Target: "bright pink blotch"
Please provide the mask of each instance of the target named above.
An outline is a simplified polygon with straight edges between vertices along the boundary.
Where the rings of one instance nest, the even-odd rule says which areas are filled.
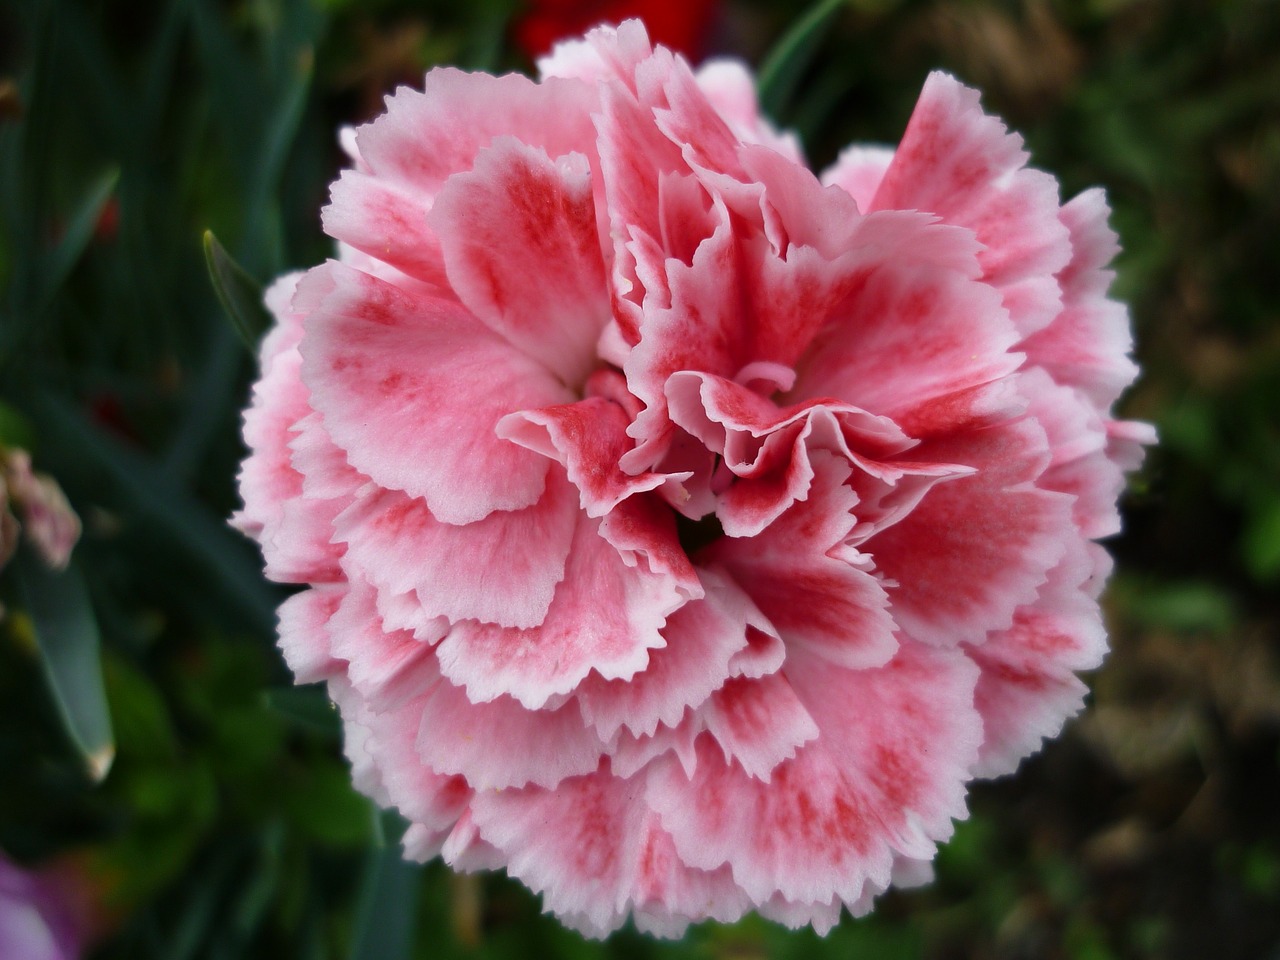
[[[980,109],[978,94],[943,73],[930,76],[898,149],[852,147],[819,180],[758,113],[750,75],[732,62],[692,70],[631,22],[556,47],[536,81],[439,69],[388,99],[386,114],[346,138],[353,165],[335,183],[323,218],[340,258],[276,283],[267,300],[278,321],[262,346],[262,374],[246,417],[239,526],[261,542],[270,577],[308,586],[281,608],[280,644],[300,683],[324,680],[341,709],[357,785],[411,820],[406,853],[468,870],[506,868],[568,924],[599,937],[626,922],[671,937],[701,918],[735,919],[747,911],[824,931],[893,884],[919,883],[964,808],[968,782],[1009,772],[1079,709],[1086,689],[1075,673],[1098,666],[1107,646],[1096,600],[1110,563],[1095,539],[1117,532],[1116,499],[1150,429],[1111,419],[1113,403],[1135,375],[1125,308],[1106,297],[1116,245],[1099,190],[1060,204],[1056,180],[1027,166],[1020,139]]]

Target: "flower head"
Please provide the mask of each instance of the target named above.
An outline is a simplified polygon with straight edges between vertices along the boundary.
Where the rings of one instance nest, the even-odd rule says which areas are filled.
[[[59,570],[66,567],[81,531],[80,522],[57,482],[47,475],[33,471],[29,453],[19,448],[7,449],[0,447],[0,567],[4,566],[16,550],[20,534],[25,534],[41,560],[52,569]],[[10,510],[11,505],[20,513],[21,521]]]
[[[830,928],[844,907],[862,913],[889,884],[919,882],[964,809],[968,781],[1010,771],[1079,708],[1085,689],[1075,672],[1099,665],[1106,643],[1096,601],[1109,561],[1093,540],[1117,530],[1116,496],[1149,431],[1111,418],[1111,405],[1133,377],[1126,310],[1106,297],[1115,243],[1098,190],[1061,205],[1054,178],[1026,167],[1020,139],[981,111],[977,94],[943,73],[931,75],[898,149],[852,148],[819,180],[758,113],[749,75],[736,64],[712,63],[696,73],[631,22],[561,45],[540,64],[541,79],[432,70],[422,91],[398,90],[383,116],[346,138],[354,163],[335,183],[323,219],[341,258],[278,282],[267,297],[275,316],[247,420],[240,526],[261,542],[271,577],[309,586],[281,608],[280,645],[300,681],[326,680],[342,711],[357,784],[410,819],[407,853],[467,870],[506,867],[570,925],[600,936],[626,921],[668,936],[703,918],[733,919],[752,909],[789,924]]]
[[[25,870],[0,853],[0,956],[25,960],[74,960],[80,956],[89,924],[86,899],[82,881],[72,873],[55,869],[33,872]]]

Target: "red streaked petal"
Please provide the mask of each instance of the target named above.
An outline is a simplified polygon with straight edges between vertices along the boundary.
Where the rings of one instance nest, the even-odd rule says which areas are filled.
[[[595,362],[595,345],[610,312],[588,162],[580,153],[552,159],[545,153],[504,135],[478,153],[473,170],[453,175],[443,187],[430,212],[430,222],[439,237],[451,286],[478,319],[572,385],[582,384]]]
[[[470,523],[496,510],[516,510],[533,504],[541,495],[548,461],[495,436],[495,424],[510,411],[562,402],[568,393],[552,374],[484,328],[454,303],[404,291],[370,276],[332,262],[310,272],[299,289],[308,298],[308,329],[302,345],[302,376],[334,442],[344,450],[351,465],[381,485],[426,500],[434,516],[448,523]]]
[[[465,687],[472,700],[487,701],[505,693],[532,710],[577,687],[593,669],[606,679],[629,678],[648,664],[650,649],[666,645],[660,631],[668,616],[684,602],[672,577],[626,565],[615,549],[598,535],[598,522],[584,517],[578,522],[565,573],[542,625],[522,630],[464,621],[457,623],[437,649],[444,674],[454,683]]]

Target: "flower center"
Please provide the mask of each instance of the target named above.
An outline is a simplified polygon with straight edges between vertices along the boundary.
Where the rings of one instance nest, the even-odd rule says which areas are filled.
[[[678,539],[686,554],[691,557],[698,551],[724,536],[724,532],[718,517],[713,513],[708,514],[700,519],[694,520],[676,512],[676,527]]]

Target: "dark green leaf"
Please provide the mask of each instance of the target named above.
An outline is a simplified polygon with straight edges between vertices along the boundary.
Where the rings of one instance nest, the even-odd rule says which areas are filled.
[[[389,845],[373,848],[369,851],[361,884],[359,905],[349,960],[402,960],[409,957],[413,941],[414,904],[421,872],[419,866],[404,860],[397,840],[401,830],[383,822]],[[393,814],[385,814],[384,818],[400,819]]]
[[[75,408],[62,399],[45,393],[33,396],[28,410],[49,453],[45,461],[67,486],[76,477],[90,476],[97,493],[103,500],[146,526],[158,542],[171,545],[210,574],[209,584],[216,588],[218,597],[238,611],[266,635],[274,632],[277,595],[262,580],[260,569],[240,537],[183,488],[167,480],[147,457],[123,446],[93,427]],[[55,465],[48,458],[58,451],[65,459]]]
[[[258,341],[271,324],[271,318],[262,301],[262,287],[230,255],[210,230],[206,230],[203,239],[206,262],[214,289],[223,308],[243,343],[252,351],[256,350]]]
[[[70,738],[84,760],[88,771],[95,781],[103,779],[111,767],[115,752],[111,721],[103,685],[98,626],[85,587],[77,568],[73,565],[60,572],[51,571],[38,556],[25,549],[20,551],[13,563],[24,607],[29,617],[51,692]]]
[[[847,0],[819,0],[816,4],[784,34],[765,58],[758,75],[758,92],[765,114],[776,118],[789,100],[804,71],[809,65],[822,39],[823,30]]]
[[[31,425],[23,415],[6,403],[0,400],[0,446],[9,447],[18,447],[31,451],[34,445],[35,434]]]
[[[120,175],[120,170],[113,168],[100,175],[89,188],[68,225],[65,233],[44,267],[40,294],[32,314],[38,315],[47,307],[62,287],[87,246],[104,208],[114,191]]]
[[[262,695],[266,705],[302,726],[338,739],[341,732],[341,722],[336,708],[321,685],[310,685],[302,687],[290,687],[267,690]]]

